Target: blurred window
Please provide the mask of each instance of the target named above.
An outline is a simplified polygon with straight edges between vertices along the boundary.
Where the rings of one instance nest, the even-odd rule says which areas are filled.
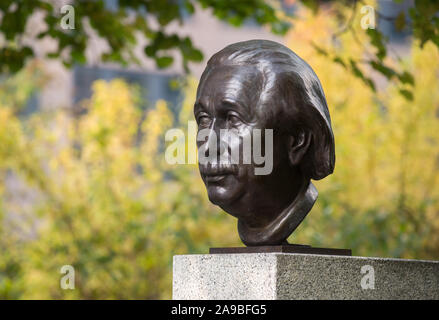
[[[171,81],[178,77],[175,75],[168,75],[150,72],[131,71],[127,70],[85,66],[76,66],[74,69],[74,102],[75,104],[84,99],[90,98],[92,94],[92,85],[94,81],[101,79],[109,81],[116,78],[121,78],[131,84],[138,85],[141,91],[142,104],[141,108],[147,108],[153,106],[159,99],[163,99],[167,101],[171,109],[176,113],[180,100],[180,90],[174,89],[171,85]]]

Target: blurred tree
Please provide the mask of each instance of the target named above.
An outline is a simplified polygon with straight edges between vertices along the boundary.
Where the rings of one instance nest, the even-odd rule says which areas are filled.
[[[62,13],[60,9],[53,6],[53,0],[39,0],[29,1],[3,0],[0,4],[0,31],[6,40],[1,43],[0,56],[0,72],[15,72],[22,68],[26,60],[34,55],[34,50],[28,43],[23,41],[27,22],[34,12],[43,12],[47,29],[39,34],[38,38],[48,37],[57,39],[58,45],[55,51],[48,53],[48,57],[59,59],[68,67],[76,63],[85,63],[88,34],[86,26],[87,22],[96,33],[108,43],[110,50],[101,56],[102,61],[114,62],[124,65],[131,63],[140,63],[133,51],[138,40],[137,34],[141,34],[149,40],[144,49],[145,54],[156,61],[157,67],[166,68],[175,61],[170,51],[177,49],[181,52],[183,67],[188,71],[188,62],[200,62],[203,58],[202,52],[193,46],[191,37],[182,37],[175,33],[170,34],[166,32],[166,27],[173,22],[184,23],[185,16],[193,15],[197,8],[210,9],[215,17],[232,25],[239,26],[245,21],[250,19],[263,26],[269,26],[273,33],[284,34],[294,22],[298,9],[286,15],[281,6],[306,6],[316,13],[329,7],[338,21],[330,35],[333,40],[332,47],[337,49],[337,39],[345,33],[350,33],[354,36],[365,33],[368,37],[362,37],[365,44],[369,44],[374,48],[369,54],[361,57],[351,56],[343,58],[332,51],[323,50],[318,42],[314,42],[314,46],[318,53],[331,56],[331,60],[342,65],[350,72],[360,78],[374,91],[376,87],[374,79],[365,76],[363,65],[373,68],[377,73],[411,87],[414,81],[411,73],[404,69],[399,70],[385,62],[387,55],[387,40],[377,24],[365,23],[362,31],[352,23],[361,24],[360,18],[377,22],[381,19],[392,22],[398,30],[406,30],[411,33],[418,46],[423,47],[427,42],[439,47],[439,2],[435,0],[415,0],[413,5],[407,13],[402,9],[396,16],[388,17],[378,11],[375,1],[361,0],[254,0],[238,1],[216,0],[140,0],[132,1],[118,0],[116,6],[106,4],[105,0],[73,0],[69,1],[74,11],[74,29],[62,28],[61,23],[70,11],[68,9]],[[404,88],[399,91],[406,99],[412,99],[411,89]],[[152,21],[156,21],[158,25],[154,27]],[[403,0],[394,0],[396,4]]]
[[[89,35],[85,25],[87,21],[92,29],[102,38],[106,40],[110,48],[109,52],[103,53],[101,57],[102,61],[116,62],[124,65],[138,62],[133,50],[138,40],[137,36],[141,34],[149,40],[143,51],[149,57],[155,60],[158,67],[163,68],[170,66],[174,61],[170,51],[177,48],[181,53],[183,65],[187,71],[187,63],[191,61],[201,61],[203,56],[200,50],[194,47],[190,37],[182,37],[175,33],[169,34],[165,31],[166,27],[175,21],[183,25],[184,17],[193,14],[198,4],[204,9],[211,9],[215,17],[235,26],[241,25],[246,19],[252,19],[261,25],[268,25],[273,32],[282,34],[288,29],[288,23],[279,18],[274,6],[262,0],[231,1],[219,0],[155,0],[117,1],[117,6],[108,5],[107,1],[101,0],[86,1],[82,0],[73,0],[68,2],[72,7],[61,12],[60,8],[54,6],[51,0],[18,1],[12,0],[3,0],[0,4],[0,15],[1,19],[0,30],[5,38],[0,50],[0,72],[15,72],[22,68],[27,58],[34,56],[34,49],[29,45],[23,44],[22,39],[25,34],[27,21],[36,12],[44,12],[47,29],[39,34],[38,38],[48,37],[57,39],[58,45],[55,51],[48,53],[48,57],[60,59],[67,67],[75,63],[86,63],[86,57],[85,52]],[[66,17],[66,28],[61,27],[62,17]],[[73,18],[69,21],[67,15],[71,12]],[[68,28],[70,22],[73,29]]]
[[[330,33],[335,27],[336,20],[329,14],[322,12],[315,15],[308,11],[302,11],[295,28],[287,36],[287,43],[314,68],[323,85],[330,110],[336,142],[336,165],[334,174],[316,183],[320,194],[316,206],[305,221],[291,238],[291,242],[302,243],[311,243],[317,246],[348,247],[353,249],[355,255],[400,257],[405,258],[439,258],[439,149],[439,81],[439,52],[437,47],[430,42],[421,48],[417,42],[412,45],[412,54],[398,63],[389,58],[386,62],[397,67],[401,64],[411,72],[417,81],[413,89],[413,102],[398,94],[401,84],[393,82],[382,82],[380,91],[376,93],[369,90],[367,83],[352,74],[345,72],[345,67],[341,63],[329,64],[326,56],[317,55],[308,44],[312,41],[320,43],[323,48],[331,46]],[[364,39],[356,39],[354,35],[347,33],[340,37],[339,47],[335,53],[345,60],[352,56],[363,56],[370,47],[359,45]],[[353,25],[361,28],[357,17]],[[365,71],[365,76],[370,76],[372,70]],[[363,33],[361,37],[369,37]]]
[[[205,253],[210,246],[239,245],[235,220],[210,204],[195,165],[170,165],[165,162],[163,138],[167,128],[177,126],[185,130],[192,113],[196,82],[189,79],[179,119],[174,119],[165,102],[161,100],[150,112],[139,108],[139,91],[120,80],[95,82],[92,98],[84,103],[85,112],[79,115],[65,109],[23,116],[21,111],[27,97],[44,78],[37,69],[30,65],[0,84],[0,298],[140,298],[170,298],[172,255],[184,253]],[[291,238],[290,242],[332,247],[350,247],[355,255],[434,259],[439,258],[439,130],[439,92],[437,76],[439,72],[439,52],[435,45],[428,43],[422,48],[414,42],[411,56],[400,62],[385,60],[397,67],[401,65],[411,72],[416,80],[411,103],[398,94],[401,84],[387,81],[379,92],[372,92],[363,80],[346,71],[340,63],[329,64],[326,56],[316,54],[309,41],[316,41],[325,49],[331,46],[330,33],[337,25],[336,17],[321,10],[315,14],[307,9],[297,13],[296,27],[287,36],[287,43],[313,67],[321,80],[328,99],[336,141],[337,164],[333,175],[316,183],[320,194],[316,206]],[[350,56],[361,56],[370,48],[360,45],[351,33],[341,35],[337,54],[346,59]],[[60,286],[60,267],[71,264],[76,270],[75,290],[62,290]],[[35,195],[26,201],[14,201],[7,180],[11,175],[26,186],[21,192]]]
[[[20,230],[5,233],[11,227],[6,215],[2,214],[0,246],[10,253],[0,257],[0,296],[4,298],[136,298],[170,298],[171,264],[173,254],[189,252],[205,252],[212,243],[238,244],[238,237],[231,232],[235,227],[233,221],[226,221],[226,215],[211,212],[219,211],[208,202],[202,183],[194,183],[198,178],[196,165],[172,167],[164,161],[162,140],[166,129],[173,125],[172,115],[164,101],[159,101],[156,107],[144,114],[138,106],[138,90],[118,79],[108,83],[98,80],[94,86],[94,95],[85,105],[87,112],[77,118],[64,109],[55,112],[35,114],[28,118],[19,118],[12,108],[3,106],[0,110],[1,123],[6,123],[0,130],[0,175],[12,174],[26,182],[38,200],[32,203],[33,220],[20,221]],[[61,290],[60,285],[60,267],[71,264],[75,269],[75,290]],[[195,84],[190,80],[191,86],[183,106],[180,120],[185,123],[191,114]],[[2,196],[4,202],[0,212],[10,212],[13,202]],[[36,236],[29,240],[23,230],[30,229],[38,224]]]
[[[33,63],[13,76],[0,82],[0,299],[15,299],[20,298],[24,290],[24,283],[22,263],[27,258],[24,256],[25,238],[29,236],[29,231],[25,228],[30,226],[28,216],[19,208],[12,198],[10,187],[6,181],[13,173],[28,165],[30,158],[26,156],[27,139],[23,139],[23,128],[19,118],[30,95],[46,81],[44,75],[40,70],[38,63]],[[34,218],[35,212],[31,211],[31,219]],[[32,174],[28,172],[23,172],[25,176]]]

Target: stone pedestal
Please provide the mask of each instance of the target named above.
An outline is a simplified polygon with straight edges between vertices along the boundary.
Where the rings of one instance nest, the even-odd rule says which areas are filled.
[[[378,258],[281,253],[250,253],[246,254],[224,254],[184,255],[174,256],[173,267],[173,299],[241,299],[245,300],[264,299],[439,299],[439,261],[430,261]]]

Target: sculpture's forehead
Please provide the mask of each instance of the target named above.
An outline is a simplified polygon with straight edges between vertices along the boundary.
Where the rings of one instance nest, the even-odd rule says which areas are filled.
[[[237,100],[249,106],[254,104],[255,100],[259,100],[259,95],[262,88],[262,76],[258,69],[254,66],[238,65],[225,65],[211,68],[203,77],[200,82],[197,94],[197,102],[200,102],[208,107],[213,107],[212,104],[216,104],[225,99]]]

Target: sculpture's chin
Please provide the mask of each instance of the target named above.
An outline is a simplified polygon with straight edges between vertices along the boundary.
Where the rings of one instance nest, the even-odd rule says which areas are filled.
[[[219,206],[223,209],[227,211],[233,204],[237,200],[243,195],[245,189],[234,175],[227,175],[226,177],[218,181],[214,181],[213,179],[206,178],[204,177],[209,199],[212,203]]]
[[[230,207],[232,203],[236,200],[237,196],[236,197],[235,192],[231,192],[231,191],[222,187],[216,186],[209,186],[207,188],[209,200],[214,204],[219,206],[223,209]]]

